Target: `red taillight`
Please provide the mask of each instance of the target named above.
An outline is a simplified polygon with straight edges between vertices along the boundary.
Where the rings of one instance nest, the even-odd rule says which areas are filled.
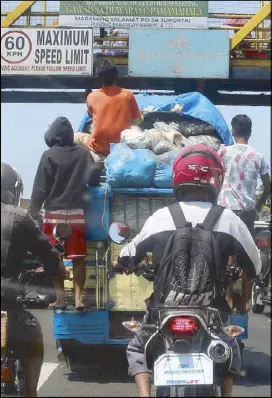
[[[187,316],[183,316],[185,317],[180,317],[172,318],[169,323],[169,329],[171,333],[176,334],[183,334],[191,336],[193,336],[197,333],[198,327],[199,327],[198,322],[195,318]]]
[[[1,363],[1,382],[7,383],[10,382],[14,381],[15,377],[12,366],[12,364],[11,360],[7,360],[5,364],[4,363],[3,367]]]
[[[257,247],[260,249],[263,247],[265,247],[270,248],[271,246],[271,240],[267,239],[268,238],[265,238],[261,239],[257,239],[256,242]]]

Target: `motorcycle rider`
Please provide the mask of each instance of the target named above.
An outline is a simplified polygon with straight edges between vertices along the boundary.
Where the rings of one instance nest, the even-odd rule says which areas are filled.
[[[42,333],[40,324],[34,316],[29,312],[25,311],[20,303],[16,300],[20,287],[18,283],[18,277],[23,266],[23,261],[28,250],[36,256],[44,263],[44,267],[48,274],[53,278],[63,278],[65,275],[65,269],[60,260],[60,256],[26,210],[18,207],[19,203],[20,195],[23,191],[23,184],[20,176],[17,171],[7,164],[1,162],[1,311],[8,311],[8,345],[14,348],[21,361],[23,367],[25,378],[25,396],[33,397],[37,397],[37,387],[43,360],[43,354],[44,350]]]
[[[182,151],[174,163],[173,170],[173,186],[175,197],[183,210],[186,220],[194,226],[204,220],[212,204],[216,204],[218,195],[221,189],[224,176],[222,162],[217,153],[206,145],[192,145]],[[148,218],[141,231],[134,239],[121,250],[118,262],[114,267],[117,272],[129,271],[130,264],[139,264],[147,252],[153,252],[152,260],[155,273],[161,259],[168,240],[176,228],[169,209],[165,207],[157,211]],[[238,258],[243,270],[249,278],[253,278],[261,271],[261,263],[259,254],[251,235],[243,222],[231,210],[225,209],[214,228],[213,233],[220,248],[222,266],[227,264],[229,255],[235,254]],[[150,397],[150,390],[149,371],[147,367],[144,351],[145,344],[150,336],[150,332],[139,330],[129,344],[127,350],[127,357],[129,365],[129,375],[134,376],[140,397]],[[231,346],[233,355],[230,371],[223,373],[221,389],[222,396],[231,396],[234,374],[240,373],[241,365],[241,357],[236,339],[224,334],[224,339]],[[218,308],[223,314],[229,307],[218,302]],[[148,304],[152,304],[152,295]]]

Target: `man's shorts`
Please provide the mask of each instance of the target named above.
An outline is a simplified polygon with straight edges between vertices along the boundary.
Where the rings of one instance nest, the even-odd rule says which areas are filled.
[[[42,231],[51,238],[49,239],[53,245],[57,242],[52,234],[57,223],[66,223],[70,225],[71,231],[71,236],[65,243],[65,258],[73,260],[86,257],[86,229],[84,215],[84,211],[80,209],[76,209],[72,210],[45,211]]]

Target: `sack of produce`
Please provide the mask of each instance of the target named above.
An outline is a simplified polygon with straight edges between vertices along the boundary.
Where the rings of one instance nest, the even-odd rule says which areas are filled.
[[[198,144],[202,144],[206,145],[210,147],[216,151],[218,151],[219,148],[221,144],[221,140],[219,137],[207,135],[198,135],[196,136],[192,136],[188,137],[189,142],[190,140],[191,145]]]
[[[151,187],[155,173],[156,167],[156,157],[152,152],[146,149],[139,149],[133,150],[123,143],[111,144],[110,153],[105,161],[106,173],[107,181],[111,187],[121,187],[132,188]]]
[[[129,129],[124,130],[121,134],[121,142],[129,146],[129,148],[134,149],[151,149],[151,137],[148,131],[143,131],[137,126],[133,126]]]

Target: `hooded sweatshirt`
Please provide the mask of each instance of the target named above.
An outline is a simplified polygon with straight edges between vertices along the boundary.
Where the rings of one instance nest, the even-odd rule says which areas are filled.
[[[72,126],[68,119],[64,117],[58,117],[52,124],[44,136],[46,144],[50,148],[43,153],[38,168],[34,182],[29,211],[32,217],[36,219],[43,204],[46,211],[77,209],[84,209],[85,205],[84,200],[87,184],[96,185],[99,183],[99,171],[101,165],[95,164],[89,152],[85,147],[78,145],[73,142],[74,134]]]

